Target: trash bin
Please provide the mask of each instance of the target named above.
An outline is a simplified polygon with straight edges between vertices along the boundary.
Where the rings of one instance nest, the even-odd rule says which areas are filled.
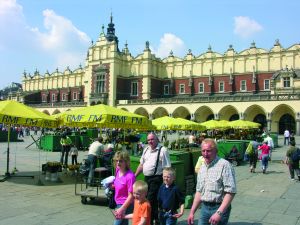
[[[175,182],[176,184],[184,194],[185,190],[185,180],[184,169],[184,165],[183,161],[172,161],[171,159],[171,164],[172,168],[174,168],[176,172],[176,178]]]
[[[192,174],[193,174],[192,169],[193,168],[191,168],[193,164],[192,159],[192,155],[187,151],[174,151],[170,150],[169,153],[171,161],[182,161],[184,165],[183,172],[184,170],[184,176],[186,176]]]
[[[131,170],[135,173],[135,172],[138,167],[140,163],[140,157],[138,156],[130,156],[130,166]],[[136,180],[144,180],[144,176],[143,173],[140,173],[138,177],[136,177]]]
[[[238,140],[231,140],[233,141],[229,141],[219,142],[217,143],[218,155],[219,157],[224,158],[230,154],[231,149],[235,146],[237,149],[239,153],[239,160],[243,160],[244,155],[246,148],[246,142],[245,142]]]
[[[274,148],[278,147],[278,133],[273,132],[271,133],[270,134],[271,139],[272,138],[274,144]]]

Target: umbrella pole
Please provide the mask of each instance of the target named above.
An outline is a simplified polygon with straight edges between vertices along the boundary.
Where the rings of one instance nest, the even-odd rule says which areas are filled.
[[[12,126],[8,125],[8,138],[7,153],[7,166],[6,170],[5,177],[10,177],[9,168],[9,160],[10,150],[9,146],[10,142],[10,134],[11,130],[10,132],[11,127]]]

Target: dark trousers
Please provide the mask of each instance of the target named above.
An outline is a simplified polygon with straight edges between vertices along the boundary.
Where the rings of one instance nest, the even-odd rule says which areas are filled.
[[[147,198],[150,203],[151,207],[151,225],[153,225],[154,220],[158,220],[158,205],[157,196],[159,189],[163,182],[162,175],[156,175],[154,176],[145,176],[145,181],[148,185],[148,191]]]
[[[77,165],[77,155],[71,155],[72,161],[72,165],[75,165],[73,164]]]
[[[288,164],[288,165],[290,176],[293,180],[295,177],[295,170],[296,172],[296,177],[297,175],[300,181],[300,172],[299,165],[299,161],[295,162],[293,162]]]
[[[68,165],[68,157],[70,149],[70,146],[68,145],[64,145],[66,146],[62,146],[61,157],[60,162],[66,166]]]
[[[251,154],[250,156],[249,154],[249,158],[250,168],[251,166],[254,170],[256,167],[258,156],[257,154]]]

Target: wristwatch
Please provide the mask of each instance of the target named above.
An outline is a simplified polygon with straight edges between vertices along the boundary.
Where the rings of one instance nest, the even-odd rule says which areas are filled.
[[[220,216],[224,215],[223,214],[223,212],[219,210],[217,210],[216,213]]]

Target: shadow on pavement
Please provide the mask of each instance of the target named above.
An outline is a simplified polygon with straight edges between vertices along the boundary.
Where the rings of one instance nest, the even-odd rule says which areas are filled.
[[[262,223],[256,223],[242,222],[229,222],[228,225],[262,225]]]
[[[45,175],[41,173],[43,172],[33,171],[28,171],[24,172],[18,172],[14,174],[11,175],[11,177],[7,178],[5,182],[9,182],[17,184],[34,185],[38,185],[42,184],[44,186],[52,186],[65,185],[74,184],[75,186],[76,176],[74,175],[61,173],[60,172],[57,181],[51,181],[45,180]],[[34,176],[34,178],[26,177],[24,176]]]

